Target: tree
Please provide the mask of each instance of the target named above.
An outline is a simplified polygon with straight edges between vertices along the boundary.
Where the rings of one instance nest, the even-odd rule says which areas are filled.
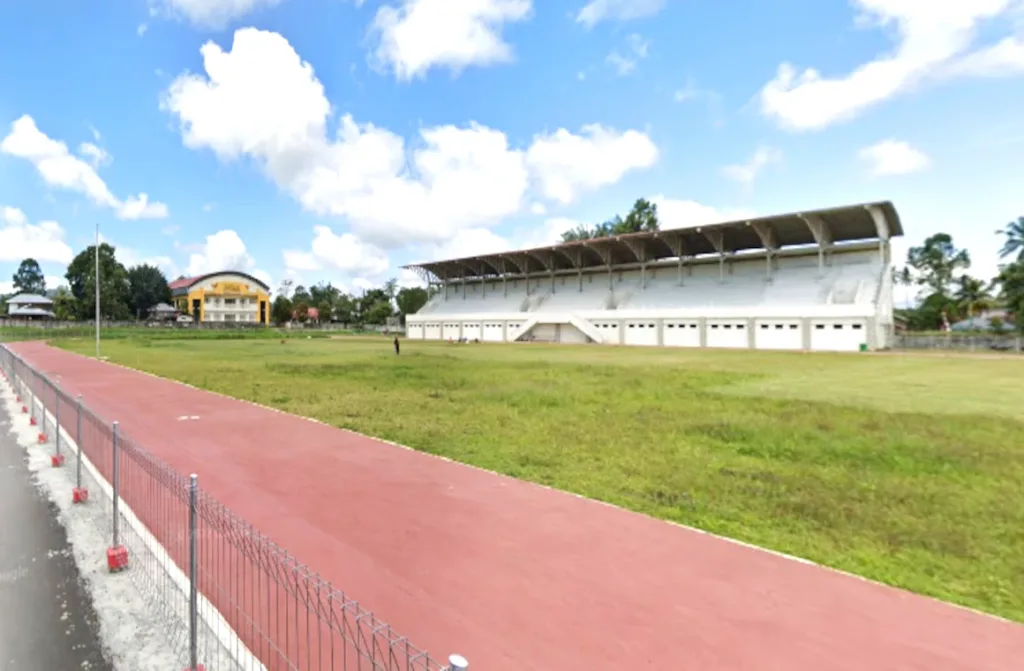
[[[282,325],[292,320],[293,307],[291,302],[284,294],[279,294],[275,299],[271,307],[271,318],[275,324]]]
[[[386,300],[380,300],[371,305],[363,314],[362,320],[364,324],[383,325],[387,323],[387,319],[391,316],[392,312],[391,304]]]
[[[615,233],[628,233],[644,231],[658,231],[660,227],[656,205],[642,198],[636,200],[631,210],[622,222],[622,230]]]
[[[348,324],[356,321],[356,317],[358,306],[352,296],[346,293],[339,293],[338,297],[335,302],[333,313],[334,318],[340,322]]]
[[[293,301],[293,308],[294,318],[301,323],[308,321],[309,315],[309,305],[304,299],[299,301]]]
[[[171,299],[171,292],[166,277],[157,267],[145,264],[135,266],[128,270],[127,275],[129,290],[129,301],[130,307],[136,317],[140,318],[147,314],[158,303],[169,303]]]
[[[631,210],[624,219],[618,215],[602,223],[592,227],[581,225],[562,234],[562,242],[578,241],[645,231],[654,231],[661,230],[657,212],[657,206],[643,198],[636,200]]]
[[[100,285],[101,317],[108,319],[121,320],[130,318],[128,274],[123,265],[117,261],[114,247],[102,242],[99,248],[100,264]],[[69,265],[65,276],[69,283],[71,292],[75,299],[78,318],[86,320],[95,318],[95,246],[89,246],[75,257]]]
[[[1024,261],[1016,261],[1016,262],[1003,266],[998,277],[998,281],[1001,287],[1001,293],[1000,297],[1005,307],[1013,316],[1013,321],[1018,333],[1024,336]]]
[[[296,285],[290,297],[293,304],[300,302],[305,302],[308,304],[312,302],[312,298],[308,290],[303,285]]]
[[[954,297],[961,312],[972,320],[978,310],[983,310],[992,306],[992,296],[989,288],[984,281],[967,275],[963,275],[958,278],[956,291]]]
[[[46,289],[44,276],[38,262],[33,258],[25,258],[20,264],[13,277],[14,288],[17,293],[28,293],[41,295],[45,294]]]
[[[926,239],[921,246],[913,247],[908,251],[907,263],[916,273],[916,284],[930,289],[933,294],[949,295],[950,287],[958,271],[968,268],[971,264],[968,252],[955,246],[951,236],[945,233],[937,233]]]
[[[399,312],[403,317],[407,315],[416,313],[426,304],[429,298],[427,290],[421,287],[408,287],[400,289],[396,296],[396,304]]]
[[[76,303],[74,298],[68,289],[64,287],[59,287],[53,299],[53,311],[56,319],[64,321],[74,320],[76,314]]]
[[[1000,252],[1000,257],[1005,258],[1016,254],[1016,262],[1024,261],[1024,216],[1020,216],[1016,221],[1011,222],[995,233],[1002,235],[1006,238]]]
[[[391,278],[384,284],[383,289],[384,294],[386,295],[389,302],[394,303],[398,289],[397,278]]]

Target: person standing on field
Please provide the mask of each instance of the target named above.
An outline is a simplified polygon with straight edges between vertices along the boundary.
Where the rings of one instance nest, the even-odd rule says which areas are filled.
[[[400,354],[400,345],[398,337],[396,336],[393,341],[394,348],[396,356]]]

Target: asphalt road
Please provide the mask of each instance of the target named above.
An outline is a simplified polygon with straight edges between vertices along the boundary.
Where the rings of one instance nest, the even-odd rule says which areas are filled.
[[[57,509],[33,484],[23,450],[12,436],[9,417],[0,411],[0,671],[110,671],[113,667],[106,660],[98,636],[98,623],[91,601],[80,576],[64,529],[57,520]]]

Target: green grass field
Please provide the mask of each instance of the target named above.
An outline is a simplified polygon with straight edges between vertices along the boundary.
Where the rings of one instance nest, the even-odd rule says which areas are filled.
[[[1004,358],[687,351],[531,345],[458,345],[406,342],[399,358],[381,338],[210,341],[138,337],[105,342],[103,355],[130,366],[398,442],[422,450],[803,557],[922,593],[1024,622],[1024,359]],[[90,354],[90,340],[61,340],[60,346]]]

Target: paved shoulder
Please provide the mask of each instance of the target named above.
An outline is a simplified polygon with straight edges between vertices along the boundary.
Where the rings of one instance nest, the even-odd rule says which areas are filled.
[[[0,646],[0,670],[9,671],[106,671],[112,668],[105,658],[98,636],[98,624],[88,593],[83,585],[64,529],[58,521],[58,509],[36,488],[25,460],[25,452],[17,443],[7,417],[0,417],[0,529]]]

